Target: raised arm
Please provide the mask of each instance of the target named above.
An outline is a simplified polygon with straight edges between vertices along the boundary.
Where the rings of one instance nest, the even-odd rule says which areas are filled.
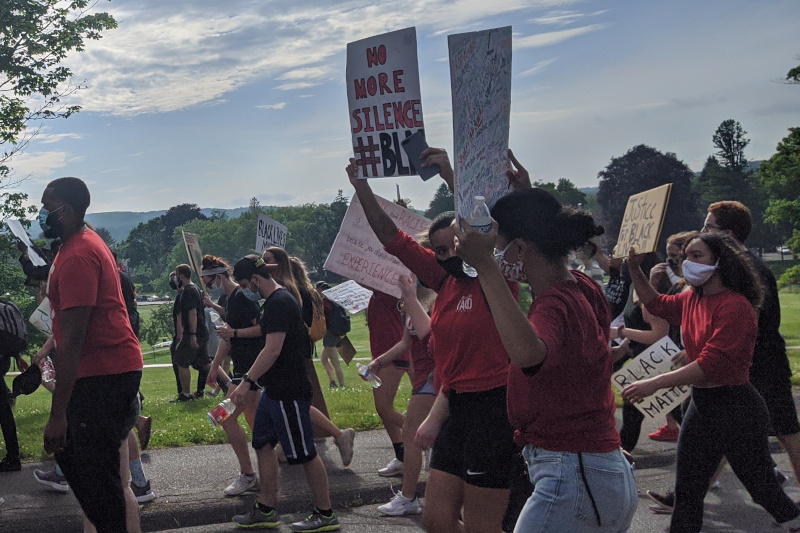
[[[401,289],[405,313],[409,316],[414,327],[416,337],[421,340],[431,332],[431,321],[430,317],[417,298],[417,281],[415,277],[407,278],[404,276],[400,276],[398,283]]]
[[[385,246],[392,242],[397,233],[398,229],[393,221],[381,207],[377,200],[366,179],[359,179],[355,158],[350,158],[350,163],[346,168],[349,179],[357,194],[371,228],[382,244]]]
[[[636,292],[639,297],[641,302],[645,306],[658,296],[658,292],[654,289],[641,269],[640,266],[645,256],[643,255],[636,255],[634,248],[630,247],[627,260],[631,276]]]

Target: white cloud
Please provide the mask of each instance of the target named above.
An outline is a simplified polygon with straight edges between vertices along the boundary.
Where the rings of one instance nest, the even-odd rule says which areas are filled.
[[[537,62],[533,67],[529,69],[522,72],[519,76],[522,77],[527,77],[540,72],[544,70],[548,66],[555,62],[556,60],[554,57],[553,59],[545,60]]]
[[[521,49],[554,45],[566,40],[600,30],[604,29],[608,25],[604,24],[595,24],[571,29],[537,34],[515,39],[513,45],[515,49]]]
[[[280,103],[272,104],[268,104],[260,105],[256,106],[256,108],[261,109],[269,109],[280,110],[285,108],[287,104],[286,102],[278,102]]]
[[[39,143],[46,144],[53,144],[61,141],[65,139],[74,139],[79,140],[83,138],[83,136],[79,134],[75,133],[51,134],[39,133],[34,136],[33,140]]]
[[[321,83],[307,82],[295,82],[291,83],[281,84],[275,87],[275,89],[280,90],[288,91],[289,90],[294,90],[305,89],[319,85]]]

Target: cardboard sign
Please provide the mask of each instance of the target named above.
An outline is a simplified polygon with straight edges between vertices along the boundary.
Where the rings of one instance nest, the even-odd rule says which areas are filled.
[[[326,290],[322,292],[326,297],[342,306],[345,310],[352,314],[365,310],[373,293],[374,292],[359,285],[353,279]]]
[[[510,192],[506,172],[509,168],[508,148],[511,96],[511,26],[495,29],[448,36],[453,114],[455,190],[456,203],[459,216],[466,217],[470,213],[476,195],[484,196],[490,208],[501,197]]]
[[[189,264],[192,268],[197,276],[198,280],[198,285],[201,289],[201,292],[205,292],[205,286],[202,280],[201,271],[203,254],[200,247],[198,238],[196,234],[187,233],[182,230],[182,234],[189,260]]]
[[[262,214],[258,214],[257,235],[255,250],[258,254],[262,254],[266,249],[272,246],[276,246],[285,249],[287,236],[287,227],[280,223]]]
[[[342,358],[345,363],[349,366],[354,356],[356,355],[357,351],[348,337],[345,334],[342,338],[341,345],[337,347],[337,351]]]
[[[49,300],[46,296],[29,318],[29,322],[38,330],[47,337],[53,336],[52,327],[52,312]]]
[[[621,392],[628,386],[640,380],[650,378],[674,370],[670,359],[681,350],[669,337],[665,336],[628,362],[618,371],[612,375],[612,383]],[[663,424],[665,415],[681,404],[690,395],[691,387],[687,385],[658,390],[655,394],[641,400],[633,405],[645,416],[642,433],[654,431]]]
[[[614,257],[621,258],[627,257],[629,248],[633,246],[637,254],[642,254],[656,251],[672,187],[671,183],[630,196],[627,204],[614,253]]]
[[[415,28],[411,27],[347,44],[346,81],[354,155],[359,171],[359,178],[399,176],[417,174],[401,145],[401,141],[423,127]]]
[[[411,272],[395,257],[384,250],[383,246],[370,227],[358,198],[355,194],[350,203],[330,253],[324,265],[324,269],[355,281],[360,284],[392,295],[400,299],[401,292],[397,282],[400,275],[410,276]],[[382,198],[376,196],[377,201],[400,229],[412,236],[416,235],[429,227],[431,220]]]

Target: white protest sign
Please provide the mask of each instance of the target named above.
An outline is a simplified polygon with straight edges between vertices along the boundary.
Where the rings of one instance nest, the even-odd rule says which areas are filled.
[[[255,249],[257,253],[262,254],[268,247],[275,246],[282,248],[286,248],[287,231],[287,227],[280,223],[262,214],[258,214],[257,237]]]
[[[187,233],[182,230],[182,234],[190,264],[198,279],[198,284],[201,288],[201,291],[204,291],[205,286],[202,280],[201,272],[203,255],[200,247],[198,238],[196,234]]]
[[[617,244],[614,250],[614,257],[621,258],[627,257],[629,248],[633,246],[637,254],[642,254],[656,251],[672,187],[671,183],[630,196],[628,200],[619,233]]]
[[[358,198],[355,194],[351,201],[329,255],[325,262],[324,269],[355,281],[360,284],[392,295],[400,299],[401,292],[397,282],[399,275],[409,276],[410,272],[398,259],[384,250],[383,246],[370,227]],[[377,201],[399,228],[413,237],[429,227],[431,221],[416,213],[376,196]]]
[[[612,375],[612,383],[621,392],[628,386],[642,379],[650,378],[674,370],[670,359],[681,350],[669,337],[665,336],[627,363],[618,371]],[[681,404],[690,395],[691,387],[687,385],[658,390],[655,394],[647,397],[634,404],[645,417],[642,426],[644,432],[652,432],[663,424],[665,415]]]
[[[44,266],[47,264],[44,258],[41,257],[33,248],[33,244],[29,236],[19,220],[13,219],[8,219],[6,222],[9,228],[15,236],[27,246],[27,253],[29,258],[34,266]]]
[[[324,291],[323,292],[327,298],[337,303],[350,313],[353,314],[364,310],[368,307],[368,303],[373,293],[373,291],[361,286],[353,280],[349,280],[345,282]]]
[[[52,336],[52,314],[49,299],[45,297],[29,318],[29,322],[38,330],[46,336]]]
[[[347,44],[346,79],[354,157],[361,178],[416,175],[417,171],[409,164],[408,157],[401,146],[401,141],[423,127],[415,28],[411,27]]]
[[[493,206],[495,201],[509,192],[509,187],[506,172],[509,168],[508,151],[511,96],[511,26],[489,30],[452,35],[448,36],[453,116],[454,150],[452,158],[454,163],[456,204],[459,216],[466,217],[472,209],[475,195],[485,196],[487,205]]]

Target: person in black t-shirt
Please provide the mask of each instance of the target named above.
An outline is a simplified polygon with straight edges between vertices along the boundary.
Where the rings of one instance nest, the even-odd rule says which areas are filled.
[[[184,264],[176,266],[175,275],[176,285],[183,289],[180,297],[180,301],[175,303],[178,309],[180,320],[176,320],[176,344],[172,361],[178,366],[179,377],[181,384],[181,392],[176,401],[187,401],[193,399],[190,390],[190,373],[189,366],[199,371],[196,397],[203,397],[210,364],[206,345],[208,338],[208,332],[205,325],[202,296],[200,290],[191,280],[191,266]]]
[[[314,512],[303,521],[291,525],[293,530],[306,531],[338,530],[338,520],[331,506],[327,474],[324,465],[315,448],[309,410],[312,394],[311,383],[306,372],[305,363],[310,345],[308,335],[297,300],[271,277],[269,269],[260,257],[251,254],[236,263],[233,273],[245,293],[256,293],[265,300],[262,307],[261,332],[264,339],[264,347],[247,373],[242,376],[243,381],[231,395],[236,405],[243,405],[252,385],[257,382],[265,387],[256,415],[253,439],[261,474],[258,496],[254,508],[248,513],[234,517],[233,521],[240,527],[276,527],[281,524],[275,507],[278,491],[278,464],[274,448],[280,442],[289,464],[302,464],[315,506]]]

